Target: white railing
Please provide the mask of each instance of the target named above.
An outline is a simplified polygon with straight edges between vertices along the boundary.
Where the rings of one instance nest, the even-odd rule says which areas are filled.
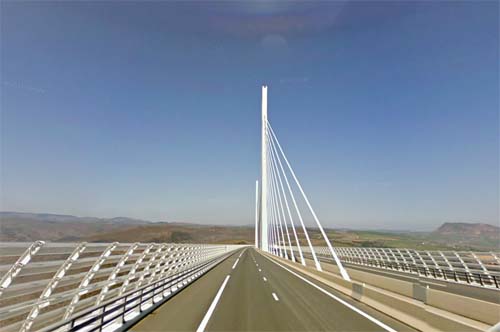
[[[242,247],[234,245],[181,244],[161,243],[46,243],[39,241],[33,243],[0,243],[0,331],[34,331],[48,328],[63,331],[75,331],[83,327],[87,331],[104,329],[111,331],[136,318],[150,307],[163,301],[177,291],[203,274],[233,251]]]
[[[341,261],[345,263],[382,269],[386,269],[454,282],[471,284],[483,287],[494,288],[500,288],[500,252],[445,251],[420,251],[412,249],[388,248],[346,247],[336,247],[335,249]],[[325,247],[315,247],[314,249],[317,255],[325,260],[330,257],[329,248]],[[304,252],[310,255],[310,248],[303,248]]]

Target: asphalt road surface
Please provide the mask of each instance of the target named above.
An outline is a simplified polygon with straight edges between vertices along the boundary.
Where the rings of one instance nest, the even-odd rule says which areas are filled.
[[[292,270],[262,255],[252,248],[247,248],[237,252],[132,327],[131,331],[139,332],[148,331],[323,331],[416,331],[409,327],[338,292],[331,288]]]

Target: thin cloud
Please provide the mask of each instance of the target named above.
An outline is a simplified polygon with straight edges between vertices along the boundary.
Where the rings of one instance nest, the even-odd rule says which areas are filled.
[[[5,87],[17,89],[30,92],[43,94],[46,93],[46,90],[41,88],[31,86],[26,84],[22,82],[2,81],[2,86],[6,86]]]

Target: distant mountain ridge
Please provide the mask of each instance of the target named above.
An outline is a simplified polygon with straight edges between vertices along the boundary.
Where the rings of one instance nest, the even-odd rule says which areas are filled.
[[[61,222],[63,223],[72,222],[95,223],[93,222],[112,223],[131,224],[133,225],[148,224],[152,222],[139,219],[124,217],[103,218],[91,217],[81,217],[70,215],[57,214],[43,213],[30,213],[20,212],[0,211],[0,220],[9,218],[37,220],[43,222]]]
[[[254,225],[238,226],[222,226],[175,222],[154,222],[124,217],[105,218],[83,217],[68,215],[41,213],[0,212],[0,241],[6,241],[31,242],[37,240],[56,242],[75,242],[79,241],[96,242],[142,242],[243,243],[252,244],[254,236]],[[432,232],[407,232],[349,230],[327,229],[329,236],[337,246],[402,247],[417,248],[423,250],[472,250],[481,251],[500,250],[500,227],[483,223],[445,223]],[[313,227],[307,227],[314,245],[324,245],[318,230]],[[301,243],[304,236],[299,235]]]
[[[56,242],[74,242],[78,241],[99,242],[178,242],[213,243],[237,243],[244,244],[249,243],[253,238],[253,226],[218,226],[176,222],[154,222],[124,217],[105,218],[83,217],[56,214],[40,213],[0,212],[0,241],[6,241],[29,242],[37,240]]]
[[[490,235],[498,235],[500,232],[500,227],[488,224],[482,223],[452,223],[448,222],[441,225],[435,232],[442,235],[451,235],[449,234],[458,235],[467,235],[471,236]]]
[[[500,227],[484,223],[467,223],[461,222],[457,223],[447,222],[442,225],[437,229],[428,235],[427,239],[456,248],[469,248],[479,250],[498,250],[500,247]]]

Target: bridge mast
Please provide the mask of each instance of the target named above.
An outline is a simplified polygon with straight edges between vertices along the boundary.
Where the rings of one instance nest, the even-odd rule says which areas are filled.
[[[256,183],[255,202],[255,247],[258,248],[259,248],[259,239],[258,241],[259,235],[259,182],[257,179]]]
[[[262,86],[262,130],[261,163],[261,202],[260,206],[261,216],[260,220],[261,230],[261,249],[265,251],[269,251],[268,242],[268,227],[267,204],[267,191],[268,187],[267,176],[267,86]]]

